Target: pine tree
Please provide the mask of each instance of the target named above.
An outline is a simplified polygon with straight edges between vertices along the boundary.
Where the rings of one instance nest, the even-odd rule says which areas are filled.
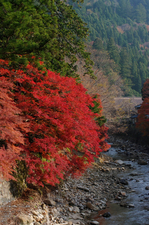
[[[117,47],[115,46],[114,39],[112,38],[110,38],[108,44],[107,45],[107,49],[109,53],[111,59],[113,59],[118,65],[119,59],[119,55]]]
[[[135,78],[136,82],[135,83],[135,90],[140,93],[141,93],[142,83],[141,77],[140,74],[137,74]]]
[[[143,85],[147,78],[147,74],[148,70],[147,72],[146,67],[143,63],[139,62],[139,69],[142,82],[141,83],[141,89]]]
[[[93,44],[93,48],[99,50],[103,50],[104,47],[103,46],[102,40],[100,38],[96,38]]]
[[[131,14],[131,7],[130,0],[119,0],[120,7],[119,11],[120,10],[119,14],[120,12],[122,16],[125,17],[125,18],[130,16]]]
[[[144,22],[146,22],[146,10],[144,6],[140,3],[136,8],[135,17],[137,23]]]
[[[132,84],[131,79],[131,61],[130,61],[128,52],[126,48],[125,49],[124,47],[120,53],[120,73],[121,77],[125,80],[125,83],[129,86],[133,85]]]
[[[137,60],[136,62],[133,58],[131,70],[132,78],[132,82],[134,86],[133,87],[137,92],[138,89],[137,85],[138,79],[137,80],[138,75],[138,71]]]
[[[34,54],[36,61],[43,60],[47,67],[54,71],[61,72],[61,75],[76,76],[76,68],[75,63],[77,60],[76,55],[85,61],[84,67],[86,72],[92,75],[91,65],[92,63],[89,57],[89,53],[85,52],[84,40],[88,35],[88,30],[84,23],[70,5],[66,4],[65,1],[57,0],[54,1],[50,0],[39,0],[35,1],[31,0],[26,0],[22,1],[18,0],[14,1],[10,0],[8,1],[0,0],[0,17],[1,21],[0,26],[0,58],[10,59],[11,61],[19,63],[27,63],[28,59],[30,62],[32,57]]]

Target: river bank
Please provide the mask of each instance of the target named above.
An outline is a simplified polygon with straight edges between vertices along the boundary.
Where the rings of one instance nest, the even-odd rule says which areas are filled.
[[[119,205],[128,209],[135,207],[133,202],[126,203],[127,196],[134,191],[129,185],[127,177],[124,179],[121,175],[129,172],[132,168],[131,162],[135,162],[140,165],[147,165],[149,157],[147,153],[142,152],[142,147],[130,142],[111,136],[109,140],[112,144],[111,150],[107,153],[102,153],[100,157],[97,159],[92,168],[88,169],[84,175],[78,179],[74,179],[70,177],[58,188],[56,189],[47,188],[44,192],[42,196],[36,191],[28,191],[24,197],[20,199],[17,199],[1,207],[0,216],[0,224],[4,225],[7,224],[13,225],[20,224],[26,225],[27,223],[31,225],[37,225],[44,224],[42,225],[54,224],[52,225],[61,224],[67,225],[76,224],[93,224],[97,225],[106,219],[111,217],[111,213],[109,203],[115,201],[117,201]],[[123,159],[129,159],[129,162],[125,162],[118,158],[117,157],[118,151]],[[117,150],[110,155],[112,149]]]

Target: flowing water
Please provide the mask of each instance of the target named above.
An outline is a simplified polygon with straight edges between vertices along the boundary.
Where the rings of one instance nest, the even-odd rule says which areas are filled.
[[[119,177],[123,178],[128,180],[129,185],[127,185],[131,188],[131,192],[127,194],[129,195],[128,196],[125,201],[129,204],[133,204],[135,208],[129,208],[121,207],[119,203],[117,202],[110,203],[109,202],[108,207],[105,211],[106,212],[110,212],[111,216],[112,217],[106,218],[105,218],[97,216],[96,218],[100,223],[100,225],[149,225],[149,190],[144,189],[149,185],[149,164],[147,165],[140,165],[139,166],[137,162],[128,161],[128,158],[124,157],[123,158],[121,154],[118,154],[117,149],[113,148],[111,148],[109,152],[107,154],[111,156],[115,159],[119,159],[123,160],[126,164],[131,164],[133,168],[126,172],[119,173]],[[100,215],[103,212],[99,212]]]

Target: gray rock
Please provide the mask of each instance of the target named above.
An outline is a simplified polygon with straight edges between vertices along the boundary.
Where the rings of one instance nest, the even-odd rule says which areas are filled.
[[[141,165],[147,165],[147,162],[144,160],[139,160],[138,164]]]
[[[135,207],[134,204],[129,204],[129,206],[128,204],[129,208],[134,208]]]
[[[88,192],[90,191],[87,187],[77,186],[78,189]]]
[[[116,160],[115,162],[120,165],[123,165],[125,163],[121,160]]]
[[[73,212],[75,213],[79,213],[80,211],[79,207],[75,206],[73,208]]]
[[[97,221],[90,221],[89,223],[92,225],[98,225],[101,224]]]
[[[122,200],[122,198],[118,196],[117,197],[116,195],[115,200],[119,200],[118,201]]]
[[[108,212],[105,213],[101,216],[106,217],[111,217],[111,214]]]
[[[128,181],[125,179],[120,179],[120,183],[124,185],[128,185]]]
[[[85,225],[85,222],[80,221],[80,225]]]
[[[51,209],[50,210],[50,214],[54,216],[55,217],[57,217],[59,214],[58,210],[55,208]]]
[[[30,216],[22,214],[18,215],[15,219],[15,225],[32,225],[33,223],[33,218]]]
[[[33,216],[33,217],[36,221],[41,223],[41,222],[44,218],[45,217],[41,214],[36,215],[38,216]]]
[[[73,222],[72,221],[68,221],[68,225],[73,225]]]
[[[120,146],[117,144],[110,143],[112,144],[110,144],[112,148]]]
[[[146,186],[145,189],[148,190],[149,190],[149,186]]]
[[[69,215],[69,217],[71,221],[73,220],[78,221],[79,219],[79,221],[83,219],[80,215],[79,213],[75,213],[77,214],[73,214]]]
[[[100,203],[106,205],[106,201],[100,200]]]
[[[127,195],[126,192],[122,192],[122,190],[119,194],[123,196],[124,197],[128,196]]]
[[[34,210],[32,212],[33,215],[38,216],[39,214],[39,212]]]
[[[132,167],[132,165],[130,161],[125,161],[124,164],[126,166]]]
[[[56,204],[56,202],[50,199],[45,199],[43,202],[47,205],[51,206],[55,206]]]
[[[144,206],[144,209],[148,211],[149,211],[149,206]]]
[[[73,207],[72,206],[68,208],[69,212],[72,212],[73,211]]]
[[[129,208],[129,204],[126,202],[121,202],[120,205],[122,207]]]
[[[94,210],[95,207],[94,206],[91,202],[87,202],[86,205],[87,208],[93,210]]]
[[[129,175],[132,176],[137,176],[140,175],[136,172],[133,172]]]

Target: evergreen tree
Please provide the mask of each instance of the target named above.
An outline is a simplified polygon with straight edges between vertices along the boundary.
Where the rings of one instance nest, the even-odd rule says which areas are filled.
[[[140,93],[141,93],[142,83],[141,78],[139,74],[138,73],[136,77],[135,90]]]
[[[62,75],[72,76],[76,76],[76,68],[75,63],[77,60],[77,55],[85,60],[85,68],[87,73],[92,74],[90,65],[92,64],[88,53],[85,52],[84,39],[88,34],[88,30],[84,23],[73,9],[65,1],[57,0],[39,0],[35,1],[31,0],[22,0],[24,1],[16,0],[7,0],[9,1],[0,0],[0,17],[1,21],[0,26],[0,57],[21,63],[27,62],[34,55],[37,60],[43,60],[47,67],[54,71],[61,72]],[[68,59],[66,64],[65,58]]]
[[[127,38],[129,43],[133,43],[134,38],[133,35],[133,30],[132,29],[128,31],[127,34]]]
[[[82,15],[83,10],[80,8],[80,15],[84,20],[86,22],[90,24],[90,38],[93,42],[99,36],[102,40],[109,53],[110,58],[114,60],[119,65],[119,60],[123,61],[122,58],[123,52],[120,58],[116,52],[123,51],[121,47],[127,49],[127,58],[123,66],[120,62],[121,72],[121,76],[124,77],[126,83],[129,84],[129,93],[136,93],[136,89],[140,91],[140,84],[142,85],[146,77],[148,77],[148,57],[149,55],[145,56],[147,50],[145,50],[145,42],[149,42],[148,28],[146,25],[146,21],[149,25],[149,0],[116,0],[108,1],[98,0],[95,2],[88,0],[83,4],[83,8],[90,8],[90,13],[87,17],[86,14]],[[131,63],[133,59],[137,65],[137,72],[132,72],[133,70]],[[143,63],[140,70],[139,66],[139,62]],[[139,82],[138,87],[136,87],[137,82]],[[119,45],[117,49],[115,47],[115,46]],[[135,89],[132,91],[131,88]],[[143,58],[146,57],[146,59]]]
[[[139,26],[138,29],[138,33],[140,37],[142,42],[144,43],[146,41],[147,37],[148,33],[147,35],[147,30],[145,26],[141,27],[143,26]]]
[[[124,42],[124,40],[122,34],[120,34],[118,40],[118,45],[123,46]]]
[[[119,0],[120,8],[121,6],[119,13],[122,13],[120,14],[124,17],[129,17],[131,14],[131,7],[130,0]]]
[[[146,10],[144,6],[140,3],[141,4],[137,5],[135,14],[135,18],[137,23],[146,22]]]
[[[133,58],[131,70],[132,78],[132,83],[135,85],[133,86],[135,89],[136,91],[136,88],[135,87],[137,83],[138,72],[137,61],[136,62]]]
[[[110,38],[108,44],[107,45],[107,49],[109,53],[111,59],[113,59],[117,64],[119,61],[119,55],[117,47],[115,46],[114,39],[112,38]]]
[[[102,50],[103,48],[103,44],[101,39],[100,38],[96,38],[93,44],[93,48],[98,50]]]
[[[131,75],[131,66],[128,52],[126,48],[123,48],[121,52],[120,53],[120,73],[121,77],[125,80],[125,82],[128,86],[132,86],[132,83],[130,81],[132,80],[130,80],[132,76]]]
[[[143,63],[139,62],[139,69],[142,82],[141,81],[141,85],[142,87],[147,78],[147,74],[146,67]]]

